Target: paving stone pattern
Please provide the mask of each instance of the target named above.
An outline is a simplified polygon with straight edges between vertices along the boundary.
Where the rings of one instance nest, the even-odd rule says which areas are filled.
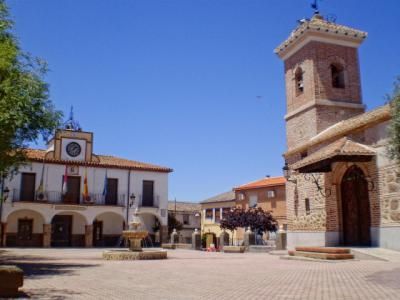
[[[31,297],[31,299],[231,299],[400,299],[400,262],[390,262],[370,260],[362,260],[332,263],[282,260],[278,256],[261,253],[230,254],[224,253],[213,253],[185,250],[168,250],[169,259],[154,261],[105,261],[101,258],[103,249],[6,249],[0,252],[0,263],[16,264],[24,269],[26,276],[21,297]]]

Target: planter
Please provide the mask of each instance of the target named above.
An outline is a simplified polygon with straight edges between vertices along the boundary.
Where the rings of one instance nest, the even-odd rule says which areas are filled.
[[[19,268],[15,266],[11,266],[3,265],[5,266],[0,266],[0,298],[11,297],[17,297],[18,295],[18,289],[23,286],[23,271]]]

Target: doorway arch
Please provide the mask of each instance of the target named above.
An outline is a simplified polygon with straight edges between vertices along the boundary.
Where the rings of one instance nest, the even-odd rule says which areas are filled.
[[[345,246],[371,246],[371,240],[370,227],[371,223],[370,206],[368,187],[368,184],[365,178],[364,172],[358,166],[354,165],[347,169],[341,181],[341,195],[343,242]]]

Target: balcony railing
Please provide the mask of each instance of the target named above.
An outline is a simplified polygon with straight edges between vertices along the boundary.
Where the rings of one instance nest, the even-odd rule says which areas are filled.
[[[159,208],[160,200],[160,199],[159,195],[155,195],[152,197],[143,197],[143,195],[139,195],[139,204],[138,202],[139,207],[146,207]]]
[[[107,196],[107,197],[102,194],[89,193],[89,197],[84,199],[83,194],[66,193],[64,196],[61,192],[55,191],[46,191],[43,193],[39,192],[29,193],[16,189],[14,189],[12,194],[10,198],[14,202],[35,202],[40,203],[61,204],[84,205],[98,205],[121,206],[126,206],[126,198],[125,194],[119,194],[115,197]]]

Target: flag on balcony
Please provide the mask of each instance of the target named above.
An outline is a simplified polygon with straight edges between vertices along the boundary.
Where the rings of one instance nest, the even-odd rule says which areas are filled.
[[[87,171],[87,168],[85,168],[84,184],[83,191],[83,200],[86,201],[90,201],[90,199],[88,189]]]
[[[40,183],[38,188],[36,192],[36,200],[42,201],[46,200],[45,197],[44,180],[44,176],[45,164],[43,163],[41,175]]]
[[[65,172],[63,178],[62,193],[63,195],[67,194],[68,190],[67,181],[68,176],[67,173],[67,166],[65,166]]]
[[[106,169],[104,181],[104,186],[102,195],[105,196],[106,196],[107,192],[107,187],[108,189],[107,185],[108,181],[107,173],[107,169]]]

